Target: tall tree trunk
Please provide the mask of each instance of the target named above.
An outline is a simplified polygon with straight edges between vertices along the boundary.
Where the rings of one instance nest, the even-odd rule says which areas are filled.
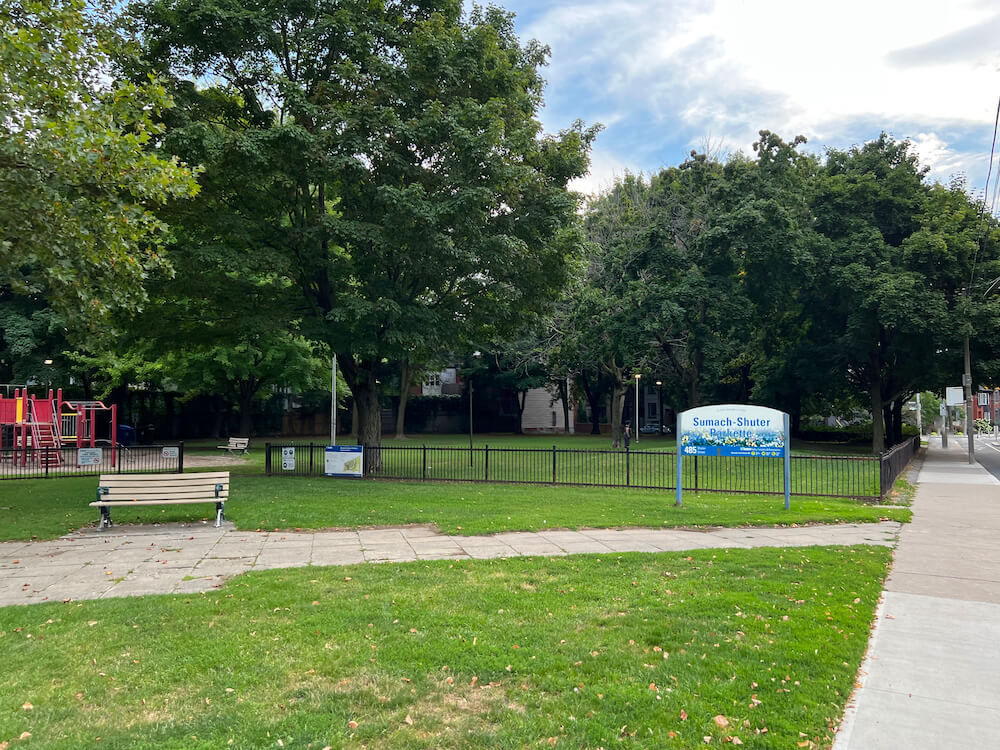
[[[903,442],[903,433],[902,410],[904,402],[903,398],[898,398],[893,401],[892,407],[894,428],[892,437],[893,445],[897,445]]]
[[[598,375],[598,381],[592,388],[585,372],[580,372],[580,381],[583,387],[588,403],[590,411],[591,431],[591,435],[600,435],[600,398],[602,394],[597,387],[601,378]]]
[[[564,426],[564,430],[567,434],[571,432],[570,425],[570,413],[569,400],[570,390],[568,377],[564,377],[559,382],[560,396],[563,404]]]
[[[240,420],[239,435],[247,437],[251,436],[253,425],[252,402],[252,398],[245,400],[241,399],[240,407]]]
[[[519,408],[518,420],[516,434],[523,434],[523,415],[526,403],[527,390],[517,390],[518,410]]]
[[[613,441],[612,447],[617,448],[622,446],[623,442],[623,425],[622,421],[626,391],[624,384],[617,378],[612,386],[611,401],[611,428]]]
[[[395,439],[406,439],[405,432],[405,416],[409,393],[410,381],[412,377],[412,371],[408,358],[404,358],[400,364],[400,397],[396,416]]]
[[[375,361],[369,360],[358,362],[351,355],[338,355],[338,363],[341,363],[341,370],[353,394],[356,411],[356,431],[358,444],[365,446],[365,473],[381,470],[381,412],[378,383],[376,381]]]
[[[693,408],[701,405],[700,402],[701,396],[699,386],[701,368],[703,359],[703,355],[700,349],[696,349],[692,354],[689,376],[689,403],[688,408]]]
[[[884,419],[882,409],[881,377],[881,363],[878,351],[874,349],[870,355],[870,399],[873,431],[872,450],[875,455],[882,453],[885,449]]]

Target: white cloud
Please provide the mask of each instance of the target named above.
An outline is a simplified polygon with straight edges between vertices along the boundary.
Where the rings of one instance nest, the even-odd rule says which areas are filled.
[[[591,157],[590,170],[587,175],[570,182],[569,189],[590,195],[594,195],[612,188],[616,180],[624,177],[627,172],[635,173],[639,171],[625,160],[603,148],[598,143],[595,147]]]
[[[581,96],[564,100],[562,110],[545,112],[558,121],[577,116],[596,119],[586,108],[627,112],[618,125],[655,131],[660,143],[687,141],[709,131],[733,150],[748,151],[760,128],[772,129],[784,137],[805,134],[813,147],[848,145],[859,137],[875,137],[882,128],[904,138],[901,127],[918,131],[913,138],[922,159],[939,175],[970,168],[971,154],[960,153],[946,139],[946,131],[982,128],[990,137],[1000,81],[1000,47],[986,42],[1000,26],[997,6],[980,0],[840,0],[837,4],[782,0],[749,3],[743,0],[581,0],[573,4],[558,4],[539,14],[521,32],[553,47],[549,92],[580,90]],[[633,169],[649,168],[650,143],[635,142],[629,153],[621,141],[623,131],[611,126],[603,138],[614,142],[618,158]]]

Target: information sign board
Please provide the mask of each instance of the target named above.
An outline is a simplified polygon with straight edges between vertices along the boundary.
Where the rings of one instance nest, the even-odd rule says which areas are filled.
[[[785,508],[789,508],[790,469],[789,434],[789,418],[786,413],[766,407],[738,404],[724,404],[694,408],[677,415],[677,478],[683,478],[683,461],[684,457],[715,456],[759,458],[784,458]],[[677,483],[677,506],[681,505],[683,480]]]
[[[965,403],[964,390],[960,385],[956,387],[946,387],[946,404],[949,406],[960,406]]]
[[[102,464],[103,458],[103,448],[78,448],[78,460],[77,462],[79,466],[98,466]]]
[[[287,471],[295,471],[295,447],[281,447],[282,466],[282,470]]]
[[[167,446],[162,448],[161,453],[161,457],[165,459],[177,459],[179,456],[179,448],[175,446]]]
[[[363,476],[363,465],[364,459],[363,446],[327,446],[325,450],[325,462],[324,471],[327,476],[344,477],[355,477],[359,478]]]

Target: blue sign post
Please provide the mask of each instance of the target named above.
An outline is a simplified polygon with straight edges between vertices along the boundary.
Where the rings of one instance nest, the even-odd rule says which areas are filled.
[[[750,405],[725,404],[695,408],[678,414],[677,423],[676,506],[682,506],[683,484],[683,457],[691,456],[773,457],[784,457],[784,492],[786,509],[790,508],[790,450],[789,415],[778,410]]]

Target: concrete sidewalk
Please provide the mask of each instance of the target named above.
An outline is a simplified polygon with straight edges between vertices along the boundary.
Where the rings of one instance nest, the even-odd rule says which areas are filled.
[[[1000,483],[979,464],[969,465],[967,453],[933,444],[929,449],[919,474],[913,522],[903,528],[862,672],[861,683],[846,713],[833,750],[989,748],[1000,746],[997,731],[1000,713]]]
[[[240,532],[228,524],[219,529],[203,524],[160,527],[119,526],[103,532],[91,528],[50,542],[0,543],[0,606],[40,602],[202,591],[217,587],[228,577],[251,570],[312,565],[339,565],[367,562],[566,555],[577,553],[611,554],[627,551],[657,552],[709,548],[872,544],[893,545],[901,527],[893,521],[876,524],[853,524],[783,528],[716,529],[705,531],[638,529],[597,529],[507,533],[485,536],[445,536],[426,526],[350,531],[286,532]]]

